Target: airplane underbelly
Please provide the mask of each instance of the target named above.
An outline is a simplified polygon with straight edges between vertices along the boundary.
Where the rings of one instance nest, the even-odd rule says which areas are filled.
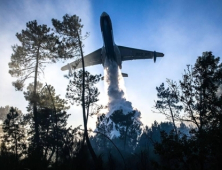
[[[106,53],[107,57],[112,60],[115,60],[115,56],[113,44],[114,44],[113,41],[111,33],[107,28],[104,32],[104,41]]]
[[[113,46],[113,42],[111,41],[109,40],[111,39],[108,39],[105,45],[106,53],[107,57],[112,60],[115,60],[115,55]]]

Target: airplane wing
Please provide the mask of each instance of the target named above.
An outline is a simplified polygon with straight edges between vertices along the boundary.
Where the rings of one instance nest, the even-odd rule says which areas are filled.
[[[89,54],[84,57],[84,63],[85,67],[99,64],[102,64],[101,55],[101,48]],[[81,59],[79,59],[75,61],[66,65],[61,68],[62,71],[69,70],[72,68],[76,69],[81,68],[82,68],[82,64]]]
[[[163,53],[152,51],[143,50],[139,49],[131,48],[122,46],[118,46],[119,49],[121,54],[122,60],[123,61],[129,60],[144,59],[150,59],[154,58],[154,62],[156,59],[156,57],[163,57],[164,55]]]

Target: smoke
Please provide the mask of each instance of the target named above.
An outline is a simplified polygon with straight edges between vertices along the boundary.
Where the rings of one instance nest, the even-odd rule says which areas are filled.
[[[125,115],[129,113],[130,112],[134,111],[136,112],[133,118],[134,123],[136,123],[142,125],[140,118],[141,113],[137,110],[132,107],[132,103],[126,100],[126,92],[124,84],[124,79],[123,79],[121,71],[118,66],[117,63],[110,60],[106,60],[105,62],[104,69],[104,82],[108,97],[108,112],[107,112],[105,121],[109,120],[107,124],[108,127],[112,121],[108,118],[113,114],[114,111],[118,110],[122,110]],[[110,129],[110,135],[108,136],[112,137],[110,138],[117,137],[121,134],[116,129],[114,124],[112,129]]]

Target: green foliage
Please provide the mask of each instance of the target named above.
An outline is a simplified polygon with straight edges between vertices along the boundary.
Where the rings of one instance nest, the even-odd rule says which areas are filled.
[[[180,82],[181,92],[180,99],[184,104],[184,110],[186,114],[186,119],[196,124],[196,126],[200,129],[207,127],[211,127],[212,123],[215,127],[219,125],[218,119],[217,119],[221,112],[221,93],[219,97],[217,94],[218,89],[222,82],[222,64],[219,63],[219,57],[215,58],[211,52],[205,52],[202,57],[198,57],[194,67],[192,68],[189,67],[183,76],[183,80]]]
[[[82,89],[81,98],[83,115],[84,129],[84,135],[83,144],[86,138],[86,140],[87,146],[89,150],[94,162],[97,167],[98,168],[100,164],[98,159],[90,143],[88,133],[87,126],[89,111],[89,106],[90,105],[86,106],[85,101],[85,88],[86,90],[85,83],[85,69],[83,51],[83,45],[82,40],[87,37],[87,35],[83,38],[81,34],[81,27],[82,29],[81,21],[77,15],[70,16],[66,14],[63,18],[63,21],[61,22],[55,19],[52,19],[53,26],[54,26],[56,31],[59,35],[62,43],[62,51],[62,55],[69,57],[76,56],[76,57],[80,57],[82,58],[77,61],[81,62],[82,70]]]
[[[66,96],[70,101],[73,104],[82,105],[82,99],[81,101],[82,95],[82,83],[83,71],[81,70],[77,71],[76,71],[71,75],[66,77],[70,79],[69,84],[67,87],[67,91]],[[98,100],[99,92],[97,87],[95,87],[95,83],[96,85],[101,79],[101,75],[93,75],[91,74],[87,71],[85,71],[85,76],[84,74],[85,82],[85,99],[86,109],[97,102]]]
[[[63,16],[63,20],[62,22],[56,19],[52,19],[52,23],[54,27],[55,32],[59,34],[58,35],[60,40],[60,45],[58,49],[58,55],[67,58],[74,58],[78,59],[81,57],[80,50],[83,46],[78,43],[83,39],[81,36],[81,30],[83,26],[81,23],[81,19],[78,16],[74,15],[71,16],[67,14]],[[89,35],[87,34],[86,34],[85,38]],[[81,60],[78,61],[81,62]]]
[[[35,77],[40,74],[40,71],[44,72],[43,71],[46,63],[56,62],[59,58],[57,55],[53,54],[55,52],[55,47],[58,46],[58,37],[57,37],[51,32],[49,27],[46,26],[48,25],[38,25],[37,21],[36,20],[32,21],[31,21],[26,24],[27,28],[26,29],[21,31],[21,33],[16,33],[16,37],[17,37],[21,44],[22,45],[16,45],[12,46],[13,52],[11,56],[11,61],[9,64],[9,73],[14,77],[18,77],[18,78],[14,83],[13,81],[13,86],[15,86],[16,90],[22,90],[24,86],[24,83],[27,79]]]
[[[173,122],[175,134],[176,132],[177,134],[176,123],[175,123],[178,119],[179,121],[179,114],[183,107],[180,105],[178,105],[179,101],[179,99],[178,95],[175,91],[168,88],[165,89],[164,84],[163,82],[159,87],[156,87],[157,93],[157,97],[160,99],[156,101],[155,106],[155,110],[156,108],[159,112],[160,113],[165,115],[167,119]]]
[[[56,95],[55,90],[53,86],[48,85],[42,88],[43,89],[37,88],[38,89],[39,89],[38,93],[37,108],[39,127],[38,126],[40,137],[40,143],[43,157],[50,162],[52,158],[52,157],[55,153],[56,147],[58,147],[58,153],[59,151],[63,145],[63,140],[65,140],[65,135],[66,137],[67,133],[71,133],[71,129],[67,131],[66,127],[67,125],[67,120],[69,116],[70,115],[65,112],[69,107],[68,105],[67,107],[67,101],[63,99],[61,99],[59,95]],[[34,136],[35,132],[34,127],[35,129],[34,123],[31,119],[32,117],[32,112],[25,116],[24,121],[25,122],[30,124],[30,130],[29,135],[31,135],[29,140],[32,141],[31,144],[34,144]],[[28,98],[32,95],[32,90],[33,84],[30,84],[27,89],[31,91],[28,91],[24,93],[26,98]],[[38,87],[42,87],[42,83],[38,83]]]
[[[18,109],[11,107],[6,119],[5,120],[2,128],[4,133],[3,138],[3,143],[7,146],[7,150],[15,154],[16,160],[23,154],[23,150],[27,149],[26,148],[25,139],[24,127],[22,124],[22,115],[17,111]]]
[[[68,103],[67,100],[63,99],[61,99],[60,95],[56,95],[54,86],[49,85],[45,85],[43,88],[43,84],[39,82],[37,82],[37,84],[36,95],[35,100],[37,104],[38,108],[49,108],[53,110],[55,108],[56,111],[65,111],[69,109]],[[31,82],[27,88],[27,91],[24,92],[24,96],[27,101],[29,101],[29,105],[27,108],[30,112],[32,108],[32,104],[33,94],[34,84],[32,83]]]
[[[10,110],[10,106],[6,106],[4,107],[0,107],[0,120],[4,121],[7,117],[7,113],[8,114]]]
[[[0,107],[0,121],[1,119],[4,123],[4,121],[7,117],[7,115],[9,112],[11,107],[7,105],[8,106],[2,107]],[[21,110],[19,110],[16,108],[15,108],[18,113],[21,114],[22,114]]]
[[[115,129],[119,131],[120,133],[120,137],[118,137],[124,141],[124,149],[130,149],[128,148],[134,149],[136,145],[138,136],[140,135],[141,131],[141,127],[142,123],[134,117],[137,112],[135,111],[129,112],[128,114],[124,114],[122,110],[116,110],[110,117],[110,119],[114,122],[115,126]]]
[[[172,133],[168,134],[161,132],[161,142],[155,142],[155,152],[161,157],[162,161],[156,164],[161,169],[220,169],[221,163],[222,150],[220,149],[222,138],[222,122],[221,124],[222,116],[222,94],[217,93],[222,83],[222,65],[219,61],[219,57],[215,58],[211,52],[204,52],[202,56],[198,58],[193,68],[189,65],[178,86],[173,82],[168,83],[172,91],[176,94],[180,102],[183,103],[183,108],[184,116],[180,117],[180,120],[192,123],[197,126],[191,129],[190,133],[187,135],[176,134]]]
[[[21,33],[17,33],[16,36],[22,45],[15,45],[12,47],[13,53],[11,56],[11,61],[9,64],[9,73],[14,77],[19,78],[14,82],[12,83],[16,90],[23,90],[24,86],[26,80],[30,78],[34,78],[34,86],[32,94],[30,99],[30,103],[33,107],[33,113],[34,117],[33,118],[35,125],[35,140],[34,140],[36,147],[36,166],[40,160],[40,148],[38,122],[37,108],[37,104],[38,96],[36,92],[37,88],[37,82],[41,72],[44,73],[45,63],[54,63],[58,60],[62,58],[62,59],[66,59],[66,57],[61,57],[58,52],[61,48],[60,47],[59,37],[55,36],[51,29],[45,25],[38,25],[37,21],[35,20],[27,23],[26,25],[26,29],[21,31]]]
[[[101,151],[103,151],[107,149],[108,148],[112,147],[112,144],[108,141],[104,135],[105,135],[110,138],[111,138],[111,132],[113,129],[113,123],[112,121],[109,125],[108,122],[109,124],[109,118],[106,117],[105,114],[100,114],[102,115],[97,115],[97,119],[96,126],[97,131],[101,133],[96,134],[94,140],[96,144],[95,143],[94,149],[95,147],[98,152]],[[102,133],[103,135],[99,134]]]
[[[14,169],[14,167],[18,167],[17,165],[18,161],[16,159],[15,153],[14,155],[12,152],[8,151],[7,147],[3,141],[1,144],[1,150],[0,159],[1,169],[6,170]]]

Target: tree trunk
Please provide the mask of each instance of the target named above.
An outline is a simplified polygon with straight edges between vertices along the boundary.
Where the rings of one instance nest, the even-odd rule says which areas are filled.
[[[82,81],[82,104],[83,114],[84,130],[84,135],[86,140],[87,146],[91,155],[96,166],[97,168],[98,166],[98,164],[97,157],[93,149],[89,140],[87,128],[87,119],[85,111],[85,70],[84,61],[82,47],[81,41],[79,35],[79,34],[77,31],[78,41],[79,46],[80,50],[82,63],[83,72]]]
[[[88,119],[89,111],[89,104],[87,107],[87,111],[86,124],[88,123]],[[86,139],[84,134],[83,136],[82,147],[84,144]],[[85,132],[84,133],[85,135]]]
[[[124,149],[125,151],[126,141],[128,129],[130,127],[127,126],[126,128],[124,140]]]
[[[169,106],[172,119],[175,133],[178,134],[177,131],[177,129],[175,123],[173,112],[170,106],[169,102],[168,101],[168,106]]]
[[[56,140],[56,169],[58,165],[58,129],[57,122],[58,122],[57,118],[57,114],[54,101],[51,93],[50,89],[46,83],[46,85],[48,90],[51,97],[51,98],[53,105],[55,119],[56,127],[56,136],[55,134],[56,138],[55,136]]]
[[[39,58],[39,54],[40,44],[38,47],[36,61],[35,73],[34,80],[34,84],[33,97],[32,102],[33,100],[33,112],[34,116],[35,128],[35,134],[34,141],[36,145],[37,146],[35,150],[37,160],[37,164],[38,166],[38,162],[40,159],[40,151],[39,136],[38,122],[37,111],[37,100],[36,102],[37,95],[36,91],[37,87],[37,82],[38,70]]]
[[[51,162],[52,157],[55,152],[55,147],[53,147],[51,154],[49,157],[48,162]]]

